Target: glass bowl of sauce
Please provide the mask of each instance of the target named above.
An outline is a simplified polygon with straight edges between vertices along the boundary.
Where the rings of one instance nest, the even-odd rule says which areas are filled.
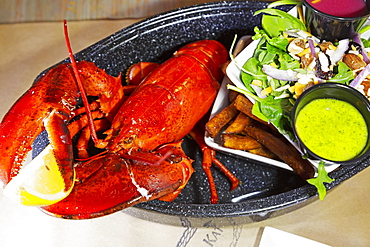
[[[305,7],[305,19],[308,30],[315,36],[321,40],[332,41],[334,42],[345,38],[349,38],[363,26],[370,14],[367,2],[370,0],[302,0],[302,2]]]
[[[370,155],[370,101],[359,92],[351,87],[342,84],[330,83],[324,83],[313,86],[308,89],[299,97],[294,105],[292,112],[292,123],[293,131],[298,142],[311,158],[332,163],[351,164],[361,160]]]

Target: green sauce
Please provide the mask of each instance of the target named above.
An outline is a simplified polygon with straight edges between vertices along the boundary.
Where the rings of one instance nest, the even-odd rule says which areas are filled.
[[[344,101],[333,99],[317,99],[310,102],[300,110],[296,119],[296,131],[300,139],[306,146],[310,150],[317,155],[325,159],[335,161],[347,161],[359,155],[364,148],[369,138],[366,122],[361,113],[352,105]]]

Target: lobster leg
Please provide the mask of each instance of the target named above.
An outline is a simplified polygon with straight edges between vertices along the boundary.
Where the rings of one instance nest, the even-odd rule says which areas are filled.
[[[202,167],[207,177],[209,183],[211,196],[211,203],[214,204],[218,203],[218,196],[216,187],[212,173],[211,168],[213,164],[217,166],[225,175],[231,183],[231,190],[237,188],[240,183],[236,176],[229,171],[227,167],[223,166],[225,165],[216,158],[216,151],[206,145],[204,140],[205,122],[205,117],[200,120],[189,134],[197,143],[203,152],[203,156]]]
[[[161,64],[149,62],[140,62],[131,66],[128,70],[126,74],[126,78],[128,85],[139,85],[147,75],[160,65]]]
[[[89,128],[84,128],[77,142],[76,147],[78,151],[78,158],[81,159],[85,159],[89,157],[89,155],[88,151],[87,151],[91,135],[90,130]],[[110,125],[108,121],[109,120],[104,119],[94,120],[96,131],[102,131],[108,129]]]

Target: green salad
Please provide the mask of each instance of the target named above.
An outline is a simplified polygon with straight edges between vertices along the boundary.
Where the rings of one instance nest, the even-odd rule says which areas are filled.
[[[257,11],[255,15],[263,14],[261,28],[255,27],[255,35],[251,38],[258,40],[258,44],[252,56],[242,65],[238,65],[241,70],[240,78],[247,90],[230,85],[227,88],[244,94],[254,99],[253,113],[261,119],[271,123],[283,134],[288,136],[294,141],[290,116],[294,103],[304,90],[313,85],[320,83],[331,82],[349,84],[368,96],[362,83],[370,73],[369,59],[366,50],[370,42],[360,39],[358,34],[353,37],[336,42],[322,41],[310,34],[302,21],[303,17],[295,17],[288,13],[272,7],[284,4],[300,4],[301,1],[285,0],[271,3],[268,8]],[[324,184],[333,181],[328,175],[323,162],[319,162],[318,176],[307,181],[317,187],[321,199],[325,197],[326,191]]]

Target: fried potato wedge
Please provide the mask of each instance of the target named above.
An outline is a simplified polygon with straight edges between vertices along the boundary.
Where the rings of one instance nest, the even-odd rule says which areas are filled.
[[[242,112],[240,112],[233,122],[228,126],[224,132],[226,134],[236,134],[241,133],[244,129],[245,127],[250,126],[251,126],[254,120]]]
[[[239,94],[233,102],[233,103],[236,108],[237,109],[245,114],[251,118],[260,122],[267,124],[266,122],[257,117],[252,113],[253,103],[247,98],[244,95],[240,94]]]
[[[211,119],[208,121],[205,127],[208,135],[209,136],[213,138],[217,136],[223,127],[224,127],[232,120],[237,116],[239,112],[235,107],[233,104],[231,104],[225,108]]]
[[[240,150],[248,150],[261,148],[262,146],[259,142],[249,136],[245,136],[230,134],[222,134],[221,137],[221,145],[228,148]]]
[[[248,135],[255,139],[260,143],[266,147],[283,161],[287,164],[305,180],[313,177],[315,173],[314,169],[311,164],[308,160],[302,158],[301,154],[295,149],[290,147],[277,137],[271,134],[266,131],[256,128],[252,127],[246,127],[244,130]]]
[[[261,148],[254,149],[248,150],[248,152],[268,158],[276,160],[280,160],[277,156],[268,149],[267,148],[262,146]]]

